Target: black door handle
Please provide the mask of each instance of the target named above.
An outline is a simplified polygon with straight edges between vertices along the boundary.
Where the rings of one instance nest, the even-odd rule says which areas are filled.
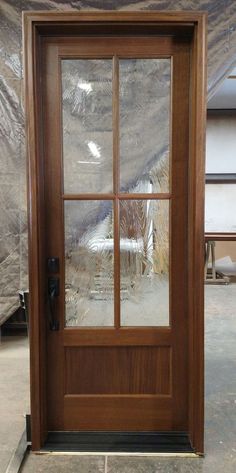
[[[49,277],[48,280],[48,292],[49,312],[49,317],[50,315],[49,322],[50,330],[54,331],[58,331],[59,329],[59,322],[56,317],[57,299],[59,295],[59,278],[55,277]]]

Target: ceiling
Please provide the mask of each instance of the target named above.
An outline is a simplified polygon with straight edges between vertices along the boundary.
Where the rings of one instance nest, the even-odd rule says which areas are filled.
[[[214,96],[209,100],[207,108],[210,109],[236,109],[236,68],[234,68],[227,79],[224,80],[217,90]]]

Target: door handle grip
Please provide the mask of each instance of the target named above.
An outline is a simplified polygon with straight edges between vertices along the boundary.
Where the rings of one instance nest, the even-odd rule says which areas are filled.
[[[54,277],[50,277],[48,280],[48,292],[49,312],[49,322],[50,330],[53,331],[58,331],[59,329],[59,322],[56,316],[57,302],[56,302],[59,295],[59,278]]]

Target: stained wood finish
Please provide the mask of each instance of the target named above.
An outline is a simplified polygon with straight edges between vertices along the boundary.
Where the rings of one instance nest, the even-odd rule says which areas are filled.
[[[63,338],[65,347],[69,346],[105,346],[109,345],[122,346],[126,345],[131,346],[143,346],[147,345],[154,346],[163,346],[172,344],[173,336],[172,330],[168,327],[160,327],[157,331],[157,329],[141,327],[135,329],[127,327],[121,327],[118,331],[111,328],[105,328],[92,330],[84,327],[80,329],[76,328],[69,328],[69,327],[64,330]]]
[[[205,242],[213,240],[214,241],[236,241],[236,234],[234,233],[206,233],[205,236]]]
[[[40,315],[44,312],[44,299],[43,299],[45,279],[44,264],[45,242],[44,227],[45,229],[44,200],[43,171],[41,156],[43,151],[42,146],[42,90],[40,80],[41,61],[40,46],[40,38],[27,28],[25,21],[24,34],[24,48],[25,54],[24,58],[25,76],[26,120],[28,169],[27,170],[28,224],[29,266],[29,314],[30,352],[30,380],[31,402],[31,412],[34,412],[31,430],[35,449],[39,449],[46,439],[47,431],[47,419],[46,396],[46,319]]]
[[[205,82],[205,17],[202,13],[174,12],[167,13],[141,12],[72,13],[27,12],[24,16],[26,93],[28,120],[29,190],[30,216],[30,269],[31,363],[32,444],[35,451],[42,446],[47,430],[63,429],[150,430],[189,430],[194,448],[199,452],[203,452],[203,270],[204,263],[203,200],[204,168],[203,152],[205,104],[204,100]],[[60,150],[60,93],[58,61],[59,53],[75,55],[76,39],[62,36],[85,34],[105,35],[117,31],[117,47],[122,48],[121,34],[146,36],[172,33],[172,37],[159,39],[160,54],[164,57],[175,56],[174,69],[172,149],[175,154],[171,198],[172,229],[180,245],[179,253],[175,254],[175,246],[171,246],[172,301],[171,306],[171,327],[167,329],[116,329],[112,334],[107,330],[96,330],[97,345],[111,347],[117,343],[123,347],[142,344],[143,336],[150,350],[162,350],[165,345],[171,346],[173,361],[171,369],[172,395],[167,397],[153,394],[143,395],[65,395],[65,354],[67,350],[82,350],[81,345],[89,347],[96,331],[63,329],[63,290],[59,300],[61,332],[50,333],[47,329],[47,354],[45,347],[45,301],[46,275],[43,269],[46,256],[56,252],[58,256],[63,257],[63,198],[61,190]],[[144,40],[145,57],[151,57],[150,38]],[[190,104],[183,93],[182,82],[190,93]],[[127,51],[133,57],[137,36]],[[48,235],[57,228],[57,235],[53,244]],[[46,100],[40,101],[41,78]],[[187,226],[187,230],[178,234],[181,221]],[[64,287],[63,267],[61,273],[61,287]],[[177,175],[185,182],[178,186]],[[51,35],[50,39],[42,39],[42,35]],[[112,40],[105,43],[111,49]],[[174,211],[180,211],[180,221]],[[41,57],[42,50],[44,59],[42,68]],[[100,52],[94,48],[95,57]],[[123,49],[125,57],[127,43]],[[191,78],[189,63],[191,58]],[[52,35],[58,36],[56,42]],[[47,184],[44,191],[43,181]],[[178,101],[178,93],[182,99]]]
[[[188,289],[189,293],[188,316],[189,332],[188,336],[189,342],[188,370],[189,374],[189,428],[192,443],[198,453],[204,452],[204,257],[205,253],[204,232],[204,206],[205,184],[204,180],[205,166],[205,141],[206,119],[206,79],[207,75],[206,48],[206,16],[202,15],[197,24],[194,33],[192,46],[190,104],[190,121],[189,174],[189,186],[188,199],[189,203],[188,214],[188,249],[189,253],[188,274]]]
[[[188,333],[188,307],[186,301],[186,288],[188,277],[187,271],[188,249],[186,244],[188,236],[188,157],[189,129],[188,125],[189,115],[189,94],[185,92],[189,90],[190,74],[190,52],[188,47],[178,52],[173,58],[173,68],[172,133],[172,161],[171,184],[172,190],[170,228],[171,240],[170,272],[171,282],[171,292],[170,309],[171,323],[173,334],[173,343],[172,347],[173,353],[172,363],[173,377],[173,420],[172,428],[177,431],[187,429],[188,405],[188,395],[187,391],[188,379],[188,369],[187,365],[188,361],[187,345]],[[183,384],[181,390],[179,383]],[[185,419],[185,425],[183,425],[183,419]]]
[[[43,67],[45,71],[43,78],[43,99],[45,104],[43,112],[44,124],[44,159],[43,163],[44,171],[44,178],[46,182],[44,193],[45,202],[49,203],[45,207],[45,219],[46,237],[44,259],[46,265],[47,259],[52,256],[58,256],[60,263],[60,267],[63,267],[64,252],[63,245],[63,237],[64,233],[63,222],[63,207],[61,199],[61,191],[62,173],[61,166],[56,163],[52,156],[53,150],[58,150],[58,145],[61,141],[60,130],[57,126],[53,134],[45,132],[51,129],[51,123],[55,121],[55,116],[60,117],[61,112],[59,99],[55,102],[53,108],[51,105],[53,96],[59,97],[61,93],[60,86],[60,81],[55,81],[51,80],[51,74],[53,69],[55,75],[59,76],[59,65],[57,60],[58,48],[56,44],[46,50],[46,55],[43,61]],[[62,368],[64,361],[64,354],[62,342],[63,333],[62,330],[55,332],[47,330],[47,364],[49,368],[47,371],[47,404],[48,414],[47,418],[48,424],[52,426],[52,430],[63,430],[63,413],[61,404],[61,400],[64,390],[64,380]],[[58,316],[60,327],[64,326],[63,313],[61,309],[64,299],[64,273],[60,270],[60,295],[56,303],[56,308]],[[48,306],[46,302],[45,309],[46,316],[48,319]],[[46,277],[45,284],[45,289],[46,295],[48,290]],[[50,68],[45,68],[45,61],[50,64]],[[57,229],[55,233],[55,220],[57,223]]]
[[[120,200],[126,200],[143,199],[158,200],[167,200],[171,198],[171,194],[169,193],[154,193],[150,194],[136,193],[129,194],[129,193],[106,194],[100,193],[102,194],[93,194],[87,193],[89,194],[65,194],[61,197],[65,200],[114,200],[117,198]]]
[[[66,394],[166,394],[170,394],[171,384],[171,352],[170,347],[135,347],[131,346],[119,347],[77,347],[67,348],[65,353],[66,375],[65,390]],[[151,376],[146,375],[151,372]]]
[[[104,430],[117,431],[155,431],[158,424],[159,430],[172,431],[172,403],[170,398],[166,396],[142,395],[135,397],[134,395],[126,396],[117,395],[109,396],[90,396],[66,395],[64,403],[65,421],[65,430],[82,430],[87,431],[96,430],[100,431]]]

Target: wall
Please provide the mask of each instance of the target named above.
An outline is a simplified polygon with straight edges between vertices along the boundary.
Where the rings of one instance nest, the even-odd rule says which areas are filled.
[[[208,184],[207,182],[205,189],[205,229],[207,233],[236,233],[236,214],[235,210],[236,192],[236,186],[234,183],[218,184]]]
[[[207,117],[206,150],[206,173],[236,173],[236,157],[235,153],[236,145],[236,110],[209,110]],[[213,206],[210,211],[211,217],[216,222],[223,221],[223,218],[227,217],[227,212],[229,217],[227,223],[228,227],[221,231],[236,231],[235,198],[236,184],[228,184],[217,186],[211,184],[207,186],[211,191],[216,192],[215,202],[212,202]],[[216,258],[222,258],[229,255],[233,261],[236,261],[236,242],[216,242]],[[218,206],[217,200],[220,196],[220,192],[216,191],[219,187],[223,187],[223,192],[225,201],[224,212],[219,212],[220,202]],[[226,189],[228,192],[228,201]],[[208,194],[207,191],[206,200]]]
[[[236,142],[236,110],[209,110],[207,116],[206,150],[206,173],[236,173],[236,160],[235,156]]]
[[[17,293],[18,289],[27,287],[27,231],[25,146],[23,100],[22,44],[21,15],[22,10],[78,10],[82,9],[93,10],[111,9],[118,10],[201,10],[208,11],[209,16],[208,33],[208,92],[211,96],[217,84],[221,81],[236,62],[236,2],[232,0],[201,0],[197,2],[192,0],[148,0],[144,1],[130,0],[89,0],[85,1],[23,0],[1,0],[0,7],[0,152],[0,199],[1,203],[0,220],[0,314],[12,311],[17,301]]]

